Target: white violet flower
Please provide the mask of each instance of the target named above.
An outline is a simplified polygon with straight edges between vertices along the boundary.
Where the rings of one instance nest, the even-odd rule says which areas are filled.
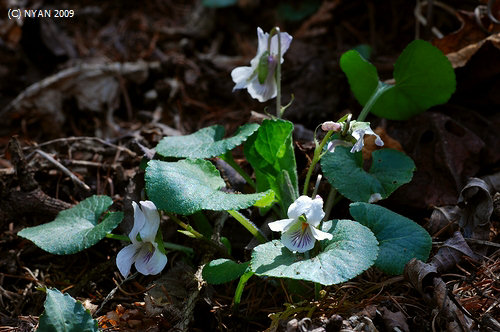
[[[269,33],[264,33],[262,29],[257,27],[258,41],[258,49],[257,54],[250,62],[251,66],[237,67],[231,73],[232,79],[236,84],[232,91],[239,89],[247,89],[252,98],[258,99],[261,103],[277,96],[277,86],[275,74],[278,58],[278,34],[273,35],[269,45]],[[286,32],[280,33],[281,51],[281,57],[280,62],[284,62],[283,55],[288,49],[293,38]],[[264,66],[263,69],[258,67]]]
[[[349,130],[350,134],[356,141],[354,144],[345,140],[335,139],[329,142],[326,149],[330,152],[334,152],[335,147],[340,145],[343,146],[352,146],[350,152],[353,153],[361,151],[364,145],[364,135],[372,135],[376,136],[375,143],[378,146],[383,146],[384,144],[380,136],[375,133],[370,127],[370,122],[359,122],[354,120],[350,122]],[[344,126],[346,124],[341,124]]]
[[[284,219],[269,223],[270,230],[282,232],[281,241],[290,251],[305,252],[313,248],[316,240],[332,239],[333,235],[323,231],[316,229],[325,215],[323,208],[323,199],[318,195],[314,200],[307,196],[300,196],[296,201],[289,206],[288,211],[288,215],[289,219]]]
[[[355,138],[356,142],[351,150],[351,153],[358,152],[362,150],[364,143],[364,135],[372,135],[376,136],[375,144],[378,146],[382,146],[385,144],[380,137],[370,128],[370,122],[365,122],[351,121],[350,126],[350,130],[352,130],[351,135]]]
[[[139,201],[140,207],[137,203],[132,202],[134,210],[134,224],[129,236],[132,243],[120,250],[117,256],[116,261],[120,273],[126,278],[130,272],[131,267],[134,262],[138,272],[145,275],[154,275],[160,273],[167,263],[167,258],[165,254],[158,249],[158,244],[155,239],[160,223],[160,216],[154,203],[150,201]],[[138,233],[140,236],[140,242],[137,238]]]

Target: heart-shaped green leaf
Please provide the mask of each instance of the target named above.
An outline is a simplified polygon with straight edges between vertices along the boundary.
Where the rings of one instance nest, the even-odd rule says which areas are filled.
[[[37,332],[98,332],[98,325],[97,321],[93,319],[89,311],[84,308],[81,302],[77,301],[68,294],[62,294],[58,289],[47,289],[47,294],[44,306],[45,310],[40,317]]]
[[[217,259],[210,262],[203,267],[202,274],[203,279],[207,282],[211,284],[220,284],[229,282],[238,278],[245,273],[248,267],[249,262],[241,263],[237,263],[231,260],[227,259]]]
[[[166,162],[155,160],[151,160],[148,164],[145,175],[148,197],[154,202],[158,209],[164,210],[170,212],[184,215],[188,215],[201,210],[214,210],[218,211],[237,210],[249,207],[268,195],[270,195],[270,191],[252,194],[231,194],[218,190],[225,186],[225,182],[220,176],[220,174],[213,164],[206,160],[200,159],[193,160],[188,159],[175,162]]]
[[[54,221],[33,227],[29,227],[18,232],[18,236],[23,237],[33,242],[42,249],[53,254],[72,254],[88,248],[94,245],[98,242],[114,229],[120,223],[123,218],[123,212],[115,212],[107,213],[101,222],[97,223],[101,215],[111,206],[113,202],[111,198],[107,196],[99,196],[95,195],[88,198],[71,208],[60,212]]]
[[[343,54],[340,61],[341,68],[347,76],[352,90],[358,101],[364,106],[372,95],[378,90],[384,90],[375,102],[370,111],[377,116],[395,120],[405,120],[424,111],[433,106],[447,102],[455,90],[456,86],[455,73],[447,57],[438,49],[426,41],[415,40],[406,47],[395,63],[394,78],[396,83],[390,86],[378,81],[378,76],[374,67],[361,57],[357,51],[349,51]]]
[[[385,199],[399,187],[411,180],[415,166],[414,162],[407,156],[401,152],[390,149],[375,150],[372,154],[372,164],[368,173],[363,168],[363,162],[361,153],[351,153],[349,147],[337,146],[333,152],[328,152],[321,158],[321,165],[323,173],[332,186],[338,190],[342,195],[353,201],[368,202],[372,202],[381,199]]]
[[[156,152],[160,155],[164,157],[191,158],[209,158],[221,155],[233,149],[242,143],[259,128],[258,124],[251,123],[241,126],[233,136],[224,140],[223,138],[225,131],[223,126],[216,125],[204,128],[192,134],[183,136],[171,136],[163,138],[156,147]]]
[[[349,84],[354,95],[360,104],[364,106],[376,89],[379,83],[379,79],[376,67],[372,64],[363,58],[359,52],[355,50],[350,50],[343,54],[340,59],[340,66],[346,75],[348,79]]]
[[[280,241],[276,240],[255,247],[250,264],[251,269],[258,275],[305,280],[327,285],[337,284],[353,278],[372,266],[377,257],[378,244],[374,235],[369,229],[358,223],[350,220],[335,220],[324,223],[322,230],[333,234],[332,240],[325,240],[321,242],[321,251],[317,256],[307,259],[303,255],[295,254],[285,247]]]
[[[363,203],[352,203],[350,206],[350,214],[360,223],[371,229],[379,242],[380,251],[377,259],[375,265],[383,271],[390,274],[402,274],[405,264],[413,258],[416,258],[425,262],[428,258],[432,243],[431,237],[426,230],[411,220],[387,209],[378,205]]]
[[[285,196],[282,192],[282,186],[279,182],[279,177],[283,176],[283,171],[286,171],[294,193],[287,193],[296,197],[298,192],[298,182],[295,158],[292,141],[293,124],[289,121],[279,120],[264,120],[257,132],[248,139],[244,145],[244,152],[247,159],[255,170],[257,186],[258,191],[273,189],[279,201]]]

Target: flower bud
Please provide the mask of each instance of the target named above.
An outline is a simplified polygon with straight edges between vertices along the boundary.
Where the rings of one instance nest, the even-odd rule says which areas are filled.
[[[331,121],[327,121],[322,124],[321,127],[323,131],[340,131],[342,127],[341,124]]]

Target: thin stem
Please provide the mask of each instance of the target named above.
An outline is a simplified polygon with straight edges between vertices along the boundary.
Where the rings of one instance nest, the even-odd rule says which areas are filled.
[[[334,205],[334,201],[337,193],[337,190],[332,186],[328,195],[325,206],[325,218],[324,216],[323,220],[328,220],[329,216]]]
[[[258,239],[260,243],[265,243],[268,241],[265,237],[255,225],[255,224],[245,217],[240,213],[238,211],[232,210],[228,210],[227,212],[232,216],[255,237]]]
[[[107,235],[106,233],[106,238],[128,242],[131,242],[130,238],[128,236],[115,234],[109,233]]]
[[[317,177],[313,192],[311,196],[314,199],[316,197],[319,187],[322,177],[322,176],[320,173]]]
[[[306,175],[306,178],[304,184],[303,195],[307,195],[309,185],[311,176],[315,166],[317,163],[321,158],[323,149],[328,140],[334,133],[334,131],[328,131],[327,133],[319,145],[317,145],[314,151],[313,159]]]
[[[171,221],[172,220],[187,231],[191,233],[195,238],[200,239],[206,239],[202,234],[193,229],[193,227],[183,222],[173,214],[169,213],[166,214],[170,217]]]
[[[282,113],[281,110],[281,40],[280,31],[279,27],[276,27],[278,44],[278,52],[277,67],[276,76],[277,90],[276,109],[276,113],[278,118],[281,118]]]
[[[220,158],[223,160],[233,168],[236,172],[242,176],[245,180],[252,188],[256,189],[256,184],[250,176],[235,162],[231,152],[230,151],[220,156]]]
[[[173,243],[163,241],[163,244],[164,248],[174,250],[181,251],[191,255],[194,254],[194,250],[191,248]],[[111,233],[107,233],[109,234],[106,234],[106,238],[128,242],[131,242],[129,237],[124,235],[120,235]]]
[[[192,248],[177,244],[163,241],[163,244],[164,248],[172,250],[180,251],[184,252],[189,255],[193,255],[194,254],[194,250]]]
[[[393,86],[391,85],[385,84],[381,82],[380,81],[377,88],[366,103],[357,119],[357,121],[364,121],[373,106],[382,93],[388,89]]]
[[[244,288],[246,284],[250,278],[254,273],[252,270],[245,272],[240,278],[237,286],[233,300],[234,304],[233,309],[234,314],[238,311],[239,305],[241,302],[241,298]]]
[[[227,248],[220,244],[204,236],[200,233],[193,229],[193,227],[183,222],[173,214],[171,213],[166,213],[170,218],[172,220],[176,223],[194,236],[194,237],[207,243],[215,248],[221,256],[226,257],[230,257],[230,256],[227,251]]]

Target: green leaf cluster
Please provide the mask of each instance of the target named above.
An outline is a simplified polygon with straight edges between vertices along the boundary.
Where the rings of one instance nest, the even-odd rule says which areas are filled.
[[[271,189],[275,192],[278,200],[284,212],[298,196],[298,180],[292,135],[294,126],[291,122],[279,119],[271,120],[266,119],[255,133],[244,143],[244,152],[247,160],[254,168],[257,186],[257,191],[263,191]]]
[[[111,206],[113,202],[111,198],[107,196],[94,195],[88,198],[71,208],[60,212],[56,218],[51,222],[33,227],[29,227],[18,232],[18,236],[26,238],[42,249],[50,253],[62,255],[73,254],[93,246],[119,225],[124,216],[122,212],[107,212],[99,224],[98,221],[102,214]]]

